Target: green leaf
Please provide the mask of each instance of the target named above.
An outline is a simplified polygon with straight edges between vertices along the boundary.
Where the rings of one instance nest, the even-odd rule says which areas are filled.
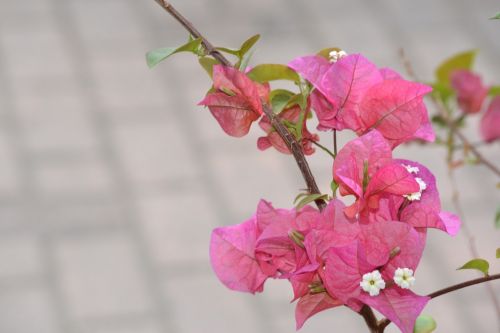
[[[201,43],[201,39],[199,38],[197,39],[191,40],[185,44],[180,46],[176,48],[174,47],[170,47],[162,48],[151,51],[146,54],[146,60],[149,67],[150,68],[154,67],[159,63],[167,58],[172,55],[181,52],[191,52],[199,55],[199,50]]]
[[[333,180],[332,181],[330,186],[333,194],[333,197],[336,197],[336,192],[339,187],[339,184]]]
[[[439,99],[444,103],[446,103],[448,99],[452,96],[453,96],[454,92],[449,85],[447,85],[441,82],[437,82],[431,85],[433,89],[431,93]]]
[[[202,66],[211,78],[212,78],[213,70],[213,66],[220,63],[215,59],[210,57],[205,57],[207,56],[203,57],[200,57],[199,60],[200,65]]]
[[[252,51],[243,55],[243,56],[236,66],[237,68],[238,66],[239,70],[244,72],[247,67],[251,57],[253,55],[253,51]]]
[[[301,199],[297,205],[296,204],[296,209],[298,210],[302,208],[308,204],[316,200],[321,199],[322,199],[326,200],[328,197],[328,195],[324,194],[306,194],[305,196],[301,197]]]
[[[476,50],[472,50],[464,52],[455,55],[447,59],[437,68],[435,73],[438,81],[448,87],[450,83],[450,74],[454,71],[460,69],[471,69],[477,52]]]
[[[468,269],[473,269],[477,270],[481,272],[486,276],[488,276],[489,264],[489,262],[483,259],[478,258],[469,261],[462,266],[457,269],[457,270]]]
[[[490,20],[499,19],[500,19],[500,12],[498,13],[494,16],[489,18]]]
[[[491,87],[490,88],[488,94],[492,96],[495,96],[500,95],[500,86],[493,86]]]
[[[279,114],[286,107],[290,100],[294,95],[294,93],[290,91],[283,89],[277,89],[270,92],[270,99],[274,114]]]
[[[260,34],[256,34],[245,41],[241,46],[239,51],[240,55],[240,57],[243,57],[257,42],[260,38]]]
[[[496,253],[496,258],[499,259],[500,259],[500,248],[497,248]]]
[[[262,64],[256,66],[250,71],[247,73],[248,77],[257,82],[262,83],[277,80],[290,80],[295,82],[299,82],[299,77],[296,72],[291,69],[285,65],[279,64]]]
[[[253,36],[248,39],[241,45],[239,49],[234,49],[223,47],[216,47],[217,50],[223,52],[233,55],[239,58],[240,62],[242,60],[245,55],[255,44],[258,40],[259,40],[260,36],[259,34]]]
[[[500,228],[500,207],[498,207],[497,210],[495,217],[495,224],[496,228]]]
[[[437,326],[436,322],[431,316],[425,315],[420,315],[416,320],[414,328],[414,333],[430,333],[434,331],[435,330]]]

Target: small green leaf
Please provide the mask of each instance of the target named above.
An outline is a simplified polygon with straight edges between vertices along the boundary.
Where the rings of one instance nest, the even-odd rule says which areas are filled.
[[[243,56],[239,62],[237,63],[236,67],[240,69],[239,70],[244,72],[246,69],[251,58],[253,54],[253,51],[252,51],[243,55]]]
[[[297,211],[298,210],[302,208],[308,204],[314,201],[319,199],[323,199],[324,200],[328,198],[328,195],[324,194],[308,194],[304,196],[303,196],[299,202],[296,206]]]
[[[491,87],[490,88],[488,94],[492,96],[495,96],[500,95],[500,86],[493,86]]]
[[[257,42],[260,38],[260,35],[258,34],[256,35],[255,35],[246,40],[241,46],[239,51],[240,57],[243,57]]]
[[[436,322],[431,316],[425,315],[420,315],[416,320],[414,328],[414,333],[430,333],[434,331],[435,330],[437,326]]]
[[[201,39],[199,38],[197,39],[191,40],[185,44],[180,46],[176,48],[174,47],[170,47],[162,48],[151,51],[146,54],[146,58],[149,69],[155,66],[159,63],[167,58],[172,55],[181,52],[191,52],[199,55],[199,48],[201,44]]]
[[[441,82],[437,82],[431,85],[433,86],[432,94],[444,103],[446,104],[447,100],[452,96],[453,96],[454,92],[449,85],[447,85]]]
[[[339,187],[339,184],[333,180],[332,181],[330,186],[333,194],[333,197],[336,197],[336,192]]]
[[[207,56],[203,57],[200,57],[199,60],[200,65],[202,66],[211,78],[212,78],[213,70],[213,66],[219,63],[216,59],[209,57],[205,57]]]
[[[252,70],[247,73],[248,77],[257,82],[262,83],[277,80],[290,80],[295,82],[299,82],[299,77],[296,72],[291,69],[285,65],[279,64],[262,64],[254,67]]]
[[[500,228],[500,207],[498,207],[497,210],[495,217],[495,224],[496,228]]]
[[[499,259],[500,259],[500,248],[497,248],[496,251],[496,258]]]
[[[278,114],[285,109],[290,100],[294,95],[294,93],[290,91],[283,89],[277,89],[270,92],[270,99],[274,114]]]
[[[480,271],[486,276],[488,276],[489,264],[489,262],[483,259],[478,258],[469,261],[462,266],[457,269],[457,270],[468,269],[474,269]]]
[[[450,74],[454,71],[460,69],[471,69],[477,52],[476,50],[472,50],[464,52],[455,55],[447,59],[437,68],[435,73],[438,81],[448,87],[450,83]]]
[[[500,12],[498,13],[494,16],[489,18],[490,20],[499,19],[500,19]]]

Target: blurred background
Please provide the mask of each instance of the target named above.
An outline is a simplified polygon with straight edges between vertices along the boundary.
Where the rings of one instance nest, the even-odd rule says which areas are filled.
[[[263,294],[253,296],[230,291],[219,283],[209,267],[208,244],[211,230],[216,226],[240,223],[252,214],[260,197],[266,198],[279,207],[289,207],[303,184],[292,158],[273,151],[258,152],[255,139],[261,134],[256,125],[246,138],[236,139],[225,136],[207,110],[197,106],[211,83],[192,55],[176,55],[153,70],[146,68],[144,52],[159,47],[181,45],[188,34],[153,1],[121,0],[0,0],[0,333],[104,333],[295,332],[294,305],[289,303],[292,293],[287,281],[269,281]],[[398,50],[404,48],[420,78],[432,80],[434,68],[447,56],[473,48],[480,49],[476,67],[487,84],[500,84],[500,21],[487,20],[500,9],[498,0],[427,0],[413,1],[391,0],[311,1],[287,0],[182,0],[172,2],[216,45],[238,47],[248,36],[262,33],[253,62],[285,63],[297,56],[311,54],[324,47],[339,46],[351,53],[360,52],[380,66],[390,66],[403,72]],[[492,262],[491,272],[500,272],[499,260],[493,259],[500,242],[500,231],[494,228],[493,219],[500,197],[495,178],[486,168],[465,166],[456,173],[467,225],[473,230],[480,255]],[[498,322],[484,284],[441,297],[431,302],[423,312],[434,316],[438,323],[438,332],[498,332]],[[453,283],[477,277],[474,271],[454,271],[471,257],[463,232],[454,238],[433,230],[417,275],[416,292],[427,293]],[[314,315],[300,332],[367,332],[361,317],[344,307]],[[453,210],[443,148],[400,147],[395,154],[425,163],[436,174],[445,209]],[[309,160],[322,190],[328,191],[331,175],[331,159],[320,151]],[[481,149],[500,166],[499,143]],[[468,135],[477,142],[477,120],[474,116]],[[340,144],[352,137],[341,132]],[[491,284],[500,297],[500,282]],[[388,332],[397,332],[392,324]]]

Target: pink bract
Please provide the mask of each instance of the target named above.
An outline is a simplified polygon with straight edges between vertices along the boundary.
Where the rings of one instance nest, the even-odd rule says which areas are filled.
[[[334,63],[329,63],[325,58],[318,56],[309,56],[297,58],[287,65],[300,74],[316,88],[310,96],[311,107],[315,112],[319,121],[318,130],[335,130],[350,129],[361,135],[376,127],[382,135],[388,139],[392,147],[414,139],[432,141],[436,138],[421,97],[430,92],[431,88],[421,84],[403,80],[399,74],[393,70],[388,68],[377,69],[375,65],[359,54],[354,54],[343,57]]]
[[[212,114],[216,119],[223,130],[230,136],[239,137],[246,135],[249,131],[251,125],[254,121],[258,120],[263,112],[261,102],[267,100],[268,88],[258,84],[249,79],[245,74],[233,68],[216,65],[213,69],[213,75],[214,87],[217,91],[208,94],[199,104],[207,106]]]
[[[260,120],[259,125],[267,134],[267,136],[261,137],[257,140],[257,145],[260,150],[265,150],[271,147],[273,147],[280,152],[286,154],[292,154],[283,140],[272,126],[268,117],[265,116]],[[319,137],[315,134],[311,134],[307,128],[307,115],[303,118],[302,129],[302,136],[300,142],[303,151],[305,155],[310,155],[316,152],[311,141],[319,141]],[[281,121],[285,120],[290,124],[296,125],[299,121],[300,118],[301,108],[297,105],[284,110],[277,116]]]
[[[462,111],[466,113],[476,113],[480,111],[483,103],[488,93],[488,88],[483,85],[480,75],[475,74],[468,70],[456,70],[451,74],[450,79],[452,87],[456,91],[458,103]]]
[[[487,110],[482,117],[480,124],[480,129],[481,135],[484,141],[488,142],[492,142],[500,138],[500,96],[496,96],[491,102]]]

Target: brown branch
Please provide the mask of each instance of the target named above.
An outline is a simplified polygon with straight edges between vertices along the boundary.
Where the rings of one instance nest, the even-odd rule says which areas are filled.
[[[379,333],[384,331],[380,331],[380,328],[379,323],[371,308],[365,305],[361,308],[361,309],[359,313],[364,319],[371,333]]]
[[[310,194],[319,194],[320,192],[301,147],[295,138],[274,114],[272,109],[267,105],[263,103],[263,110],[265,115],[269,118],[271,123],[285,143],[293,155],[304,179],[307,185]],[[202,44],[207,52],[225,66],[232,67],[232,63],[219,52],[215,48],[194,26],[191,22],[180,13],[168,2],[164,0],[154,0],[158,4],[172,16],[194,37],[202,39]],[[314,201],[320,210],[326,206],[326,201],[319,199]]]
[[[427,296],[431,298],[435,298],[448,293],[458,290],[471,286],[494,280],[500,279],[500,274],[494,274],[496,275],[491,275],[484,277],[472,280],[467,281],[448,287],[442,289],[429,294]]]
[[[442,289],[426,295],[432,299],[443,295],[452,292],[471,286],[483,283],[494,280],[500,279],[500,274],[492,275],[472,280],[467,281],[448,287]],[[379,321],[378,325],[379,331],[376,332],[383,332],[386,327],[392,322],[388,319],[384,319]]]

